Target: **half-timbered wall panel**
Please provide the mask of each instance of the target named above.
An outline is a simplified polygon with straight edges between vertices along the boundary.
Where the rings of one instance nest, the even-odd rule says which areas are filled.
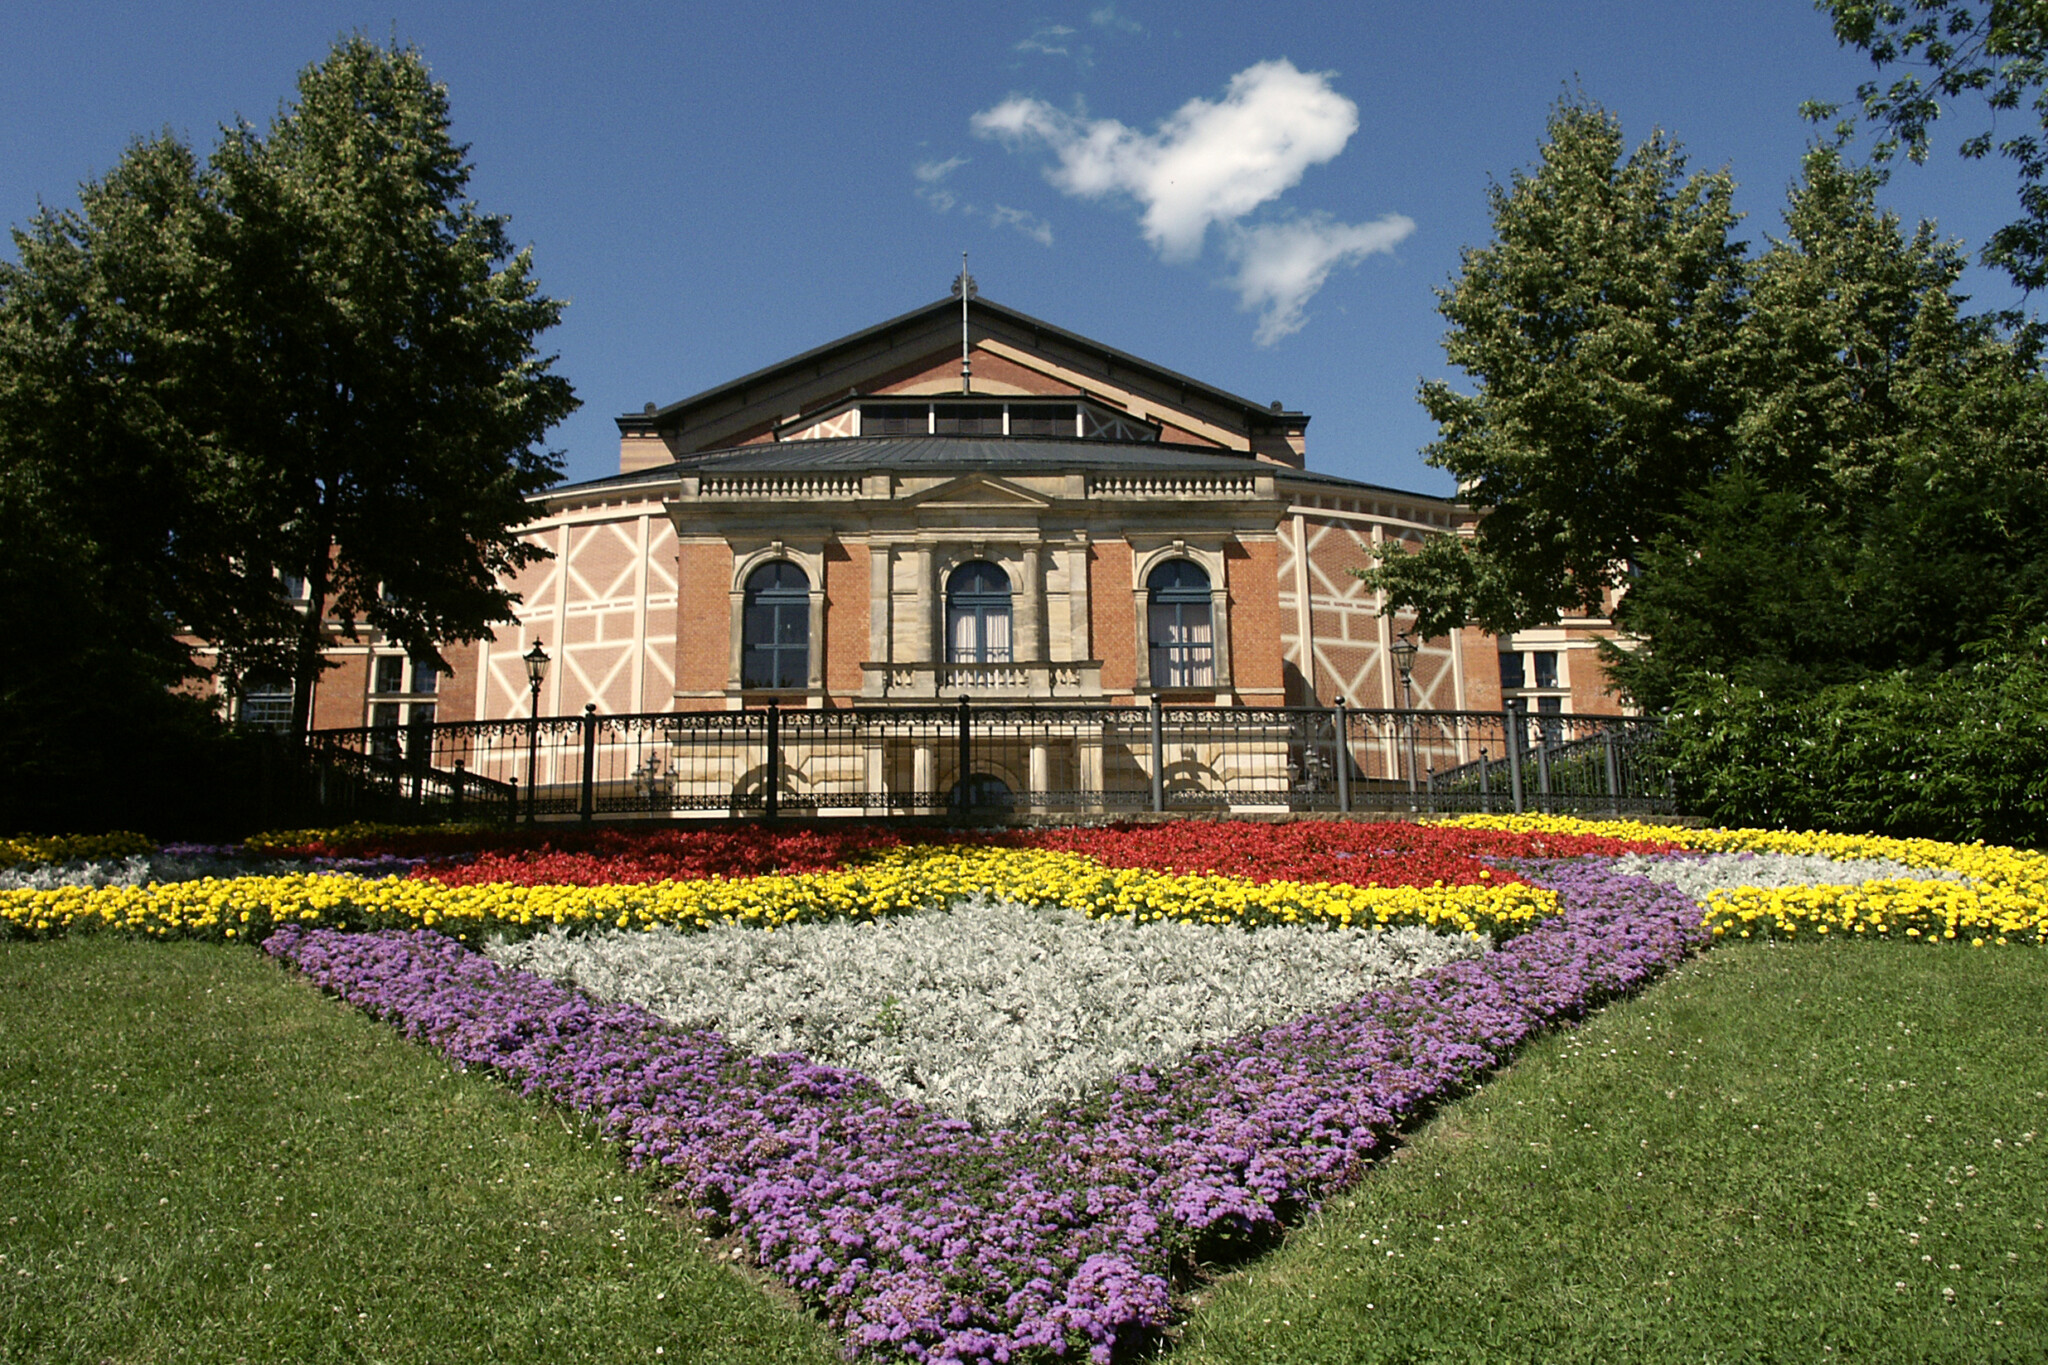
[[[1303,701],[1327,704],[1339,697],[1359,707],[1394,707],[1405,703],[1387,649],[1406,621],[1380,618],[1381,599],[1351,571],[1374,563],[1373,550],[1379,540],[1421,536],[1422,530],[1398,517],[1332,508],[1298,507],[1283,521],[1278,567],[1282,656],[1296,668]],[[1425,709],[1455,709],[1461,705],[1463,669],[1455,659],[1456,639],[1424,640],[1413,671],[1413,705]]]
[[[528,534],[556,557],[521,569],[511,585],[521,598],[516,628],[499,628],[497,640],[484,642],[478,650],[480,676],[471,712],[481,719],[513,718],[526,713],[530,695],[523,655],[539,640],[552,658],[540,701],[544,714],[573,714],[593,702],[603,714],[669,708],[671,686],[649,697],[648,679],[666,677],[674,644],[663,618],[672,619],[674,584],[672,558],[673,533],[659,507],[649,504],[577,514],[533,528]]]

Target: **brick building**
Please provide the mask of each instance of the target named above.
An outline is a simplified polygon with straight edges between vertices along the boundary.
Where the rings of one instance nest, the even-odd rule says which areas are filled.
[[[374,640],[344,651],[320,684],[316,725],[402,725],[431,708],[440,721],[523,718],[530,695],[521,656],[539,640],[554,658],[539,705],[543,714],[655,712],[951,699],[1193,703],[1219,706],[1402,705],[1389,647],[1403,627],[1352,574],[1381,542],[1469,532],[1472,513],[1451,501],[1316,473],[1306,463],[1306,414],[1254,402],[989,301],[952,298],[921,308],[688,398],[620,417],[620,473],[539,494],[526,534],[554,554],[518,577],[521,621],[494,640],[449,650],[454,676],[433,678]],[[1579,619],[1504,640],[1469,628],[1423,643],[1413,671],[1415,708],[1493,710],[1516,694],[1534,711],[1614,712],[1592,647],[1609,623]]]

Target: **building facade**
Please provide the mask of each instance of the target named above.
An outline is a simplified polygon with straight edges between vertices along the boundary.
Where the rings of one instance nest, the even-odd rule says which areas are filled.
[[[1589,619],[1504,639],[1467,628],[1420,643],[1407,696],[1390,648],[1406,628],[1354,574],[1386,542],[1471,533],[1473,514],[1453,501],[1324,475],[1308,468],[1306,414],[1249,400],[980,298],[929,305],[686,399],[619,417],[620,473],[539,494],[525,535],[552,554],[516,577],[520,619],[492,640],[448,650],[454,676],[431,677],[373,640],[344,650],[320,685],[315,724],[401,726],[428,713],[440,721],[522,719],[532,704],[523,656],[538,642],[553,658],[538,705],[544,716],[744,709],[769,703],[808,709],[956,699],[1262,707],[1325,705],[1492,711],[1516,696],[1533,712],[1614,713],[1593,648],[1609,622]]]

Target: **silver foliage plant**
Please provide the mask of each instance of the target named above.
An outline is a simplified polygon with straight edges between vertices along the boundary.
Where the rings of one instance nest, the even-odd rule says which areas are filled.
[[[1241,928],[1105,919],[978,898],[950,908],[866,923],[834,922],[768,932],[729,925],[688,933],[661,929],[578,936],[556,933],[486,950],[501,962],[569,983],[605,1000],[632,1000],[684,1028],[716,1030],[749,1053],[801,1052],[815,1061],[861,1071],[893,1095],[993,1126],[1078,1097],[1102,1080],[1143,1067],[1166,1065],[1200,1045],[1281,1023],[1460,958],[1488,952],[1486,942],[1420,929]]]
[[[185,882],[209,877],[226,878],[257,875],[278,875],[309,870],[304,863],[222,856],[182,856],[160,853],[102,859],[33,864],[0,870],[0,890],[28,889],[51,890],[67,887],[137,887],[155,883]]]
[[[1716,853],[1695,857],[1675,857],[1626,854],[1612,860],[1613,871],[1626,875],[1639,876],[1673,886],[1691,898],[1704,902],[1713,891],[1750,887],[1770,889],[1801,885],[1857,885],[1870,880],[1900,878],[1920,880],[1966,880],[1958,873],[1944,869],[1915,868],[1889,859],[1833,860],[1823,856],[1768,853]]]

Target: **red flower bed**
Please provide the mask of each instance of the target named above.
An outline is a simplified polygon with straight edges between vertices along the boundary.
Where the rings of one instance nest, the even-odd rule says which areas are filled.
[[[493,882],[596,885],[835,869],[865,851],[903,842],[894,830],[861,825],[807,829],[738,824],[705,828],[630,829],[613,827],[486,831],[412,831],[317,839],[278,850],[307,856],[416,858],[426,860],[410,875],[453,885]]]
[[[1477,881],[1483,869],[1496,881],[1519,881],[1518,877],[1486,860],[1567,857],[1668,851],[1671,845],[1588,835],[1542,834],[1418,825],[1402,822],[1305,822],[1276,825],[1241,822],[1184,821],[1164,824],[1055,829],[1001,837],[1003,842],[1083,854],[1111,867],[1142,867],[1187,873],[1232,875],[1259,882],[1281,880],[1398,886],[1462,885]]]
[[[1494,881],[1520,880],[1493,860],[1668,851],[1671,845],[1590,835],[1522,833],[1389,822],[1361,823],[1311,821],[1278,825],[1248,822],[1182,821],[965,835],[955,831],[902,831],[854,823],[791,829],[754,823],[692,828],[617,828],[392,833],[366,837],[320,839],[294,851],[325,856],[393,856],[425,859],[412,876],[454,886],[487,883],[601,885],[838,869],[871,850],[909,843],[974,842],[1084,854],[1107,866],[1232,875],[1249,879],[1415,886],[1472,884],[1485,870]]]

